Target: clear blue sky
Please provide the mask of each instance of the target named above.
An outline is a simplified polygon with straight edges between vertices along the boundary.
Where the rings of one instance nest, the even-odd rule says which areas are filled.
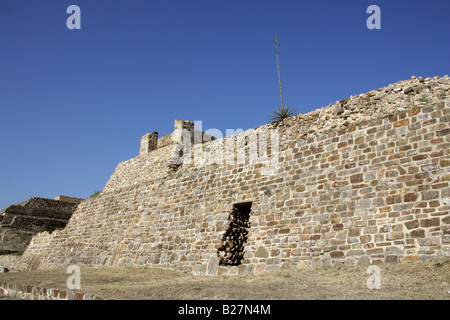
[[[276,32],[281,42],[280,63],[284,102],[297,108],[298,113],[304,113],[348,97],[382,87],[415,76],[431,76],[449,74],[450,39],[450,0],[413,1],[349,0],[342,1],[258,0],[182,0],[178,1],[162,0],[93,1],[79,0],[0,0],[0,209],[33,196],[54,198],[60,194],[85,198],[103,188],[118,163],[138,155],[140,137],[148,132],[158,131],[161,136],[172,131],[174,119],[203,120],[203,129],[248,129],[267,123],[273,109],[280,105],[277,72],[272,40]],[[81,8],[81,30],[68,30],[66,8],[73,3]],[[381,30],[368,30],[366,8],[373,3],[381,8]]]

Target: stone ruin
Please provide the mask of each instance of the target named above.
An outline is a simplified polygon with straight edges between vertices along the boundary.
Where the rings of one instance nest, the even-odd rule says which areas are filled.
[[[64,196],[59,196],[54,199],[50,199],[33,197],[28,200],[8,207],[0,211],[0,265],[14,268],[12,261],[16,261],[20,257],[16,254],[22,254],[26,249],[33,236],[40,232],[46,231],[51,232],[65,227],[76,208],[84,199]],[[14,254],[14,256],[9,255]]]
[[[230,222],[228,227],[223,236],[223,242],[216,246],[218,250],[219,262],[220,265],[240,265],[244,257],[244,249],[247,242],[250,225],[249,221],[251,210],[251,203],[244,203],[240,204],[234,205],[233,209],[229,218]]]
[[[195,275],[225,275],[250,274],[287,268],[385,263],[450,256],[450,132],[449,77],[424,78],[417,77],[345,99],[308,113],[288,118],[282,123],[272,123],[231,136],[215,140],[194,129],[191,121],[175,121],[175,132],[161,138],[154,132],[143,136],[138,156],[119,164],[99,196],[80,203],[64,229],[39,233],[33,237],[19,263],[22,270],[58,268],[74,264],[89,267],[112,266],[159,267],[190,272]],[[264,150],[270,134],[273,138],[266,154],[277,161],[254,161],[251,141],[257,141],[256,150]],[[194,154],[227,155],[226,161],[188,161]],[[179,146],[186,136],[178,133],[180,128],[192,136],[201,135],[201,140],[191,139],[191,150]]]

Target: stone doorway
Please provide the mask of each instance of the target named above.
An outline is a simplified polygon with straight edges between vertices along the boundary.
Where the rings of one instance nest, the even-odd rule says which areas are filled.
[[[230,222],[229,226],[223,236],[222,243],[218,248],[219,265],[239,265],[244,257],[244,247],[248,237],[248,228],[250,228],[250,223],[249,218],[250,216],[252,203],[250,202],[243,203],[235,204],[234,203],[232,212],[229,218]]]

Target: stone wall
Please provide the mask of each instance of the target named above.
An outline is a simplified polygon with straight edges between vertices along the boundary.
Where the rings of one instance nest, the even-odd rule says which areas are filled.
[[[22,269],[41,269],[62,267],[72,264],[91,266],[151,266],[177,269],[199,274],[250,274],[290,267],[391,262],[450,256],[450,131],[449,78],[445,77],[415,78],[343,100],[309,113],[289,118],[282,123],[271,123],[237,135],[198,145],[207,153],[233,144],[236,148],[235,157],[251,154],[251,137],[276,132],[280,148],[270,147],[278,152],[276,162],[253,161],[249,155],[244,162],[185,162],[175,171],[167,171],[163,165],[171,161],[172,146],[168,145],[120,164],[99,197],[81,203],[64,230],[40,233],[34,237],[22,258]],[[240,232],[233,231],[236,208],[240,203],[251,209],[248,222],[239,224]],[[227,255],[233,257],[233,245],[242,246],[243,256],[236,264],[221,263]],[[246,236],[243,241],[237,240],[241,234]],[[245,143],[239,148],[239,139]]]
[[[42,287],[43,286],[28,285],[24,285],[13,283],[8,283],[0,280],[0,295],[3,295],[11,297],[15,299],[26,300],[105,300],[100,296],[86,293],[78,290],[79,291],[61,289]]]
[[[0,212],[0,254],[4,254],[25,251],[33,235],[43,231],[51,231],[64,228],[77,206],[83,200],[76,198],[63,196],[59,196],[55,200],[35,197],[28,200],[8,207]]]
[[[9,270],[18,270],[20,266],[21,254],[22,253],[16,253],[14,254],[0,254],[0,274],[3,267]]]
[[[186,129],[193,134],[200,135],[201,142],[207,142],[215,139],[213,137],[195,129],[193,121],[184,121],[176,119],[174,125],[174,132],[158,139],[158,132],[149,133],[141,137],[140,150],[138,156],[127,161],[121,162],[117,167],[114,173],[110,178],[103,191],[108,192],[118,188],[132,184],[138,184],[144,181],[154,181],[158,179],[167,177],[173,170],[173,160],[174,146],[182,140],[179,134],[179,130]],[[195,141],[191,141],[192,146]]]

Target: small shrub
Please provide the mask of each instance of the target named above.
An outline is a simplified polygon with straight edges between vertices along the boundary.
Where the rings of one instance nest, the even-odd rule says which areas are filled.
[[[295,115],[296,109],[291,106],[285,107],[286,106],[282,106],[273,111],[273,115],[274,114],[271,119],[273,121],[282,121],[287,118],[291,116]]]
[[[395,115],[392,114],[388,114],[380,118],[383,119],[387,118],[391,118]]]
[[[440,267],[438,268],[445,266],[443,265],[450,262],[450,260],[447,260],[441,263],[439,263],[439,262],[435,264],[436,267]]]
[[[98,196],[101,192],[102,191],[96,191],[91,195],[90,194],[89,198],[92,199]]]
[[[428,102],[428,98],[425,96],[423,96],[419,98],[419,101],[422,102]]]

